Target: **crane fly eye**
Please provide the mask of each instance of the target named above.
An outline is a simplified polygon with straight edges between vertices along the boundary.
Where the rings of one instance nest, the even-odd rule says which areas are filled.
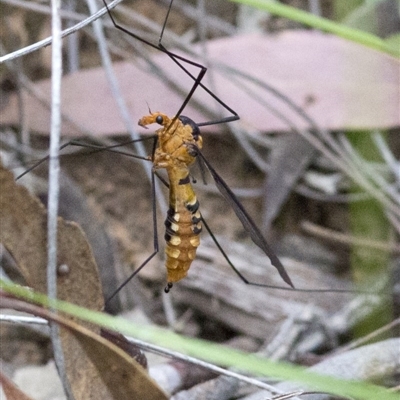
[[[161,126],[163,122],[163,117],[160,115],[156,117],[156,123],[160,124]]]

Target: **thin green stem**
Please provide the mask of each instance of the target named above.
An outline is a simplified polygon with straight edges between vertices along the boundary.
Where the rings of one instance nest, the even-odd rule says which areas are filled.
[[[400,58],[400,49],[397,47],[375,35],[334,22],[325,18],[319,17],[299,9],[270,0],[230,0],[244,5],[248,5],[268,12],[272,14],[287,18],[296,21],[313,28],[328,32],[371,48],[391,55],[397,58]]]

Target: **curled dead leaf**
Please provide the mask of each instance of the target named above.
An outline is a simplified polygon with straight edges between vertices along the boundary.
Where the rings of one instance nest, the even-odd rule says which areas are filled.
[[[136,398],[153,400],[166,398],[165,394],[147,375],[144,369],[121,350],[100,336],[100,328],[92,325],[72,320],[68,321],[63,319],[63,327],[59,330],[65,361],[65,369],[75,399],[129,399]],[[38,199],[30,194],[27,189],[16,184],[12,174],[0,164],[0,185],[1,189],[0,204],[0,241],[13,256],[21,274],[29,286],[40,292],[46,292],[47,234],[46,230],[47,214],[45,208]],[[93,310],[101,311],[104,306],[103,296],[98,272],[92,252],[83,232],[77,224],[58,218],[58,298]]]

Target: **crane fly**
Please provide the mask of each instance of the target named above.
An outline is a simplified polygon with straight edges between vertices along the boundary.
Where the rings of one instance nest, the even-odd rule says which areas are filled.
[[[189,167],[195,162],[197,156],[199,155],[210,171],[220,191],[232,206],[235,212],[243,224],[248,230],[253,240],[267,255],[285,282],[294,287],[285,269],[268,245],[256,226],[222,178],[218,175],[201,152],[202,144],[202,138],[198,125],[188,117],[182,116],[172,119],[159,111],[143,117],[139,121],[139,125],[146,127],[151,124],[156,123],[162,126],[157,132],[158,145],[153,156],[153,170],[163,168],[167,170],[169,185],[169,208],[165,222],[167,284],[165,289],[167,293],[174,283],[186,277],[191,264],[195,257],[197,248],[200,243],[199,235],[202,229],[201,224],[203,220],[199,210],[199,203],[191,184]],[[235,268],[240,277],[244,278]]]
[[[128,155],[135,158],[153,162],[152,179],[154,251],[106,301],[110,300],[159,252],[157,229],[155,197],[155,176],[159,177],[169,189],[169,206],[165,223],[166,258],[167,280],[165,292],[169,291],[174,283],[186,277],[192,262],[196,256],[196,251],[200,243],[200,235],[203,225],[229,265],[244,283],[260,287],[293,290],[294,286],[282,263],[273,251],[254,222],[229,187],[201,152],[203,140],[199,127],[232,122],[239,119],[238,114],[201,82],[207,71],[207,67],[167,50],[161,42],[173,1],[171,0],[158,43],[155,45],[120,25],[115,20],[105,0],[103,1],[114,27],[126,34],[165,54],[194,81],[190,90],[176,114],[172,118],[161,112],[150,112],[139,120],[139,125],[146,128],[153,123],[161,125],[154,136],[153,152],[148,158],[113,149],[118,146],[105,147],[90,145],[73,140],[65,144],[62,148],[71,145],[94,148],[96,151],[105,150]],[[233,264],[219,243],[201,214],[198,201],[190,179],[190,168],[196,160],[206,166],[221,194],[233,210],[252,240],[267,256],[287,286],[280,287],[249,281]],[[211,121],[197,123],[181,114],[189,102],[198,87],[206,91],[211,97],[232,115]],[[334,289],[295,289],[306,292],[349,292],[348,290]],[[168,182],[164,181],[157,173],[157,169],[167,169]],[[196,77],[182,64],[185,63],[200,70]],[[27,171],[23,175],[48,158],[43,159]],[[147,139],[132,140],[130,143]]]

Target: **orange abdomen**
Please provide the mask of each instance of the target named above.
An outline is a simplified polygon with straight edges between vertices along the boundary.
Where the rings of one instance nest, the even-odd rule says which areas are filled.
[[[191,203],[179,202],[174,206],[170,205],[165,223],[166,229],[165,237],[166,241],[166,248],[165,250],[167,258],[166,262],[167,274],[167,280],[168,284],[174,283],[186,277],[189,268],[196,255],[196,250],[200,243],[200,239],[199,235],[201,231],[201,216],[198,210],[199,204],[195,197]]]

